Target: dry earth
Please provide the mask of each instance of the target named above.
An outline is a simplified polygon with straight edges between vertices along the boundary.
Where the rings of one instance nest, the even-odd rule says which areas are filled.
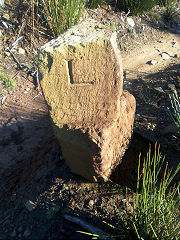
[[[47,108],[40,88],[33,74],[37,70],[34,61],[36,51],[47,39],[34,39],[32,47],[25,41],[21,47],[25,50],[25,54],[14,52],[14,55],[24,70],[20,69],[18,64],[8,51],[4,51],[0,60],[0,70],[12,77],[17,86],[12,91],[0,83],[0,96],[1,100],[0,115],[0,197],[1,201],[0,210],[0,239],[85,239],[84,235],[78,234],[75,230],[84,230],[80,224],[72,223],[66,215],[73,215],[113,234],[113,230],[101,221],[103,220],[115,224],[120,223],[120,217],[117,208],[122,210],[125,206],[124,199],[127,193],[123,184],[133,189],[135,180],[138,157],[140,151],[145,153],[148,149],[149,143],[153,144],[157,141],[161,144],[163,152],[167,154],[167,160],[171,166],[175,167],[178,163],[180,158],[180,146],[171,136],[177,132],[168,115],[166,110],[170,103],[167,95],[172,92],[171,88],[175,88],[180,95],[180,36],[176,31],[176,25],[173,26],[170,32],[162,25],[153,24],[148,18],[134,18],[136,32],[132,32],[126,21],[122,21],[122,15],[126,20],[126,16],[109,10],[97,9],[85,13],[84,18],[91,17],[105,24],[115,26],[119,34],[119,42],[122,52],[124,71],[124,89],[132,93],[136,98],[137,106],[132,143],[127,152],[122,165],[118,168],[112,176],[112,180],[119,183],[121,187],[110,182],[106,184],[91,183],[71,173],[62,156],[60,146],[53,134]],[[12,44],[17,38],[17,32],[13,31],[13,24],[8,31],[1,26],[3,35],[3,45],[4,49]],[[154,66],[148,63],[152,60],[158,61]],[[129,188],[127,195],[131,198],[132,192]],[[26,204],[30,199],[35,205],[29,203],[29,209]],[[167,53],[164,60],[161,53]],[[51,208],[56,206],[55,211]]]

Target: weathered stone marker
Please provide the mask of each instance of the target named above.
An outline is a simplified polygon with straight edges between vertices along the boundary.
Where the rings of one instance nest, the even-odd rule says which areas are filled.
[[[135,110],[135,100],[133,96],[127,92],[123,92],[123,73],[120,51],[116,42],[116,33],[94,21],[90,20],[73,27],[64,34],[46,44],[40,49],[39,58],[40,81],[47,104],[48,104],[56,135],[60,142],[62,148],[63,156],[73,172],[82,176],[90,180],[94,179],[107,181],[112,171],[120,162],[128,145],[132,132]]]

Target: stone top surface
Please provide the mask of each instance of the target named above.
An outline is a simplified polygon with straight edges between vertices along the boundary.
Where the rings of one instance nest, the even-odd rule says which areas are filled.
[[[56,38],[50,41],[44,45],[40,48],[40,51],[52,52],[57,51],[62,47],[68,45],[74,45],[83,43],[88,42],[92,42],[102,40],[109,40],[113,32],[110,28],[107,27],[102,25],[98,22],[94,20],[90,19],[85,21],[81,23],[72,27],[68,31]]]

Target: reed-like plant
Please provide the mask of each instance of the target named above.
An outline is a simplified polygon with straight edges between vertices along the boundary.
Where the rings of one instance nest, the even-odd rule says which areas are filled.
[[[137,185],[136,197],[133,203],[133,212],[132,216],[130,220],[131,226],[134,231],[139,239],[178,239],[178,234],[180,230],[179,219],[180,215],[179,208],[179,183],[173,186],[171,186],[172,181],[180,169],[180,165],[179,163],[177,169],[172,173],[172,171],[168,170],[168,166],[167,164],[163,174],[161,173],[163,164],[165,157],[162,156],[159,150],[155,146],[155,152],[153,156],[151,156],[151,148],[149,151],[145,160],[144,158],[143,165],[141,162],[141,158],[139,158],[138,174]],[[142,165],[142,172],[140,170]],[[161,180],[159,179],[161,176]]]
[[[126,197],[126,207],[124,211],[121,209],[117,209],[120,215],[122,221],[118,224],[120,228],[107,223],[107,225],[114,229],[115,233],[112,237],[114,239],[155,239],[178,240],[180,237],[180,201],[179,192],[180,182],[173,185],[173,182],[180,169],[180,165],[179,163],[175,171],[168,170],[168,164],[165,165],[165,157],[160,152],[160,147],[155,146],[155,150],[153,156],[150,148],[145,159],[142,162],[141,156],[139,157],[138,172],[136,193],[134,195],[133,200],[129,200],[128,194]],[[95,237],[94,234],[83,232],[84,233]],[[96,236],[98,238],[103,240],[103,236]]]
[[[180,199],[179,192],[180,182],[173,185],[174,177],[179,173],[180,167],[179,163],[175,171],[168,170],[168,164],[164,165],[165,156],[162,155],[156,145],[155,146],[154,156],[152,153],[150,148],[146,158],[142,161],[140,155],[139,160],[138,168],[137,185],[136,193],[134,195],[132,203],[130,204],[128,200],[128,195],[126,198],[126,208],[124,213],[119,210],[122,222],[120,225],[123,228],[119,229],[120,234],[117,234],[117,238],[124,239],[155,239],[178,240],[180,236]],[[130,209],[129,205],[131,205]]]
[[[85,7],[87,0],[36,0],[37,12],[38,10],[39,15],[44,23],[46,22],[48,25],[52,35],[54,37],[59,35],[65,31],[73,25],[77,24]]]
[[[176,125],[178,129],[178,132],[180,132],[180,97],[179,97],[177,92],[175,89],[173,93],[169,95],[169,98],[171,102],[171,108],[168,108],[168,112],[172,120]]]

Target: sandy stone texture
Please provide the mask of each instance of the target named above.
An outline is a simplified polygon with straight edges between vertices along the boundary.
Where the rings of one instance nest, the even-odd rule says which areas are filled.
[[[116,38],[116,33],[106,27],[100,25],[96,21],[88,20],[72,28],[62,35],[44,45],[39,52],[39,64],[40,80],[43,91],[50,113],[57,138],[59,139],[64,157],[73,172],[82,176],[90,180],[102,180],[107,181],[112,171],[120,162],[128,145],[132,132],[135,110],[135,98],[127,92],[123,92],[123,71],[120,51],[117,45]]]

